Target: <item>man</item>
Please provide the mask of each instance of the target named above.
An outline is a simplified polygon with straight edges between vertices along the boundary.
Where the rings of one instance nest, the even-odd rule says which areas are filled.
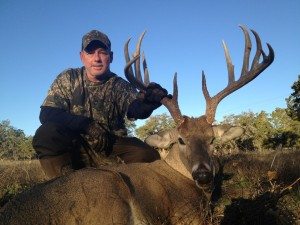
[[[80,57],[84,66],[80,68],[68,69],[59,74],[53,83],[41,107],[40,120],[42,124],[37,130],[33,140],[33,146],[38,156],[42,167],[50,179],[61,175],[68,171],[89,166],[96,166],[99,159],[99,154],[114,155],[122,159],[125,163],[144,162],[151,162],[160,158],[158,153],[139,139],[127,136],[124,119],[126,115],[130,119],[143,119],[149,117],[153,111],[161,105],[160,100],[168,95],[167,91],[157,84],[151,83],[148,87],[145,94],[141,95],[126,81],[110,71],[110,64],[113,60],[113,55],[109,38],[103,32],[93,30],[83,36]]]

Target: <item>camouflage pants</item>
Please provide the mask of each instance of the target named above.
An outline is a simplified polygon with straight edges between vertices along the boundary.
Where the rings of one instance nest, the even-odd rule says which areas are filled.
[[[126,163],[147,162],[151,162],[160,159],[158,152],[140,140],[134,137],[110,137],[106,141],[110,142],[105,144],[109,149],[102,151],[103,150],[93,149],[93,146],[84,137],[77,133],[66,128],[59,124],[51,122],[47,122],[39,127],[33,139],[33,146],[39,159],[58,156],[67,153],[71,154],[72,167],[75,169],[79,169],[88,166],[95,166],[100,159],[109,155],[119,157],[122,161]]]

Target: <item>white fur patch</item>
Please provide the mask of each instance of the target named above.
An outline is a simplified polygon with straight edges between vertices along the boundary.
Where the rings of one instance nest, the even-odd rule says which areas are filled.
[[[193,165],[192,170],[192,172],[196,171],[199,167],[200,163],[196,163],[198,164]]]
[[[204,164],[204,165],[208,171],[211,171],[211,166],[209,164],[205,163]]]

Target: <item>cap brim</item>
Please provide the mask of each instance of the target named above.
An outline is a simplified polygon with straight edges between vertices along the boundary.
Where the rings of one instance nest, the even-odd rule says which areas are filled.
[[[84,45],[82,50],[88,51],[98,47],[102,48],[106,50],[109,50],[109,47],[102,42],[103,41],[97,40],[91,40],[90,42],[86,44],[86,45],[85,47]]]

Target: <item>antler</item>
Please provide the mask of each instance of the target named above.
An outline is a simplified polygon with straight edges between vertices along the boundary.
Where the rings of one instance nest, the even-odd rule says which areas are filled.
[[[144,54],[142,56],[142,60],[144,75],[144,82],[141,75],[140,64],[140,50],[142,41],[144,36],[146,32],[143,32],[139,39],[138,44],[137,42],[136,50],[133,54],[133,58],[130,59],[128,47],[130,41],[130,37],[125,44],[124,48],[124,52],[126,63],[126,65],[124,69],[125,75],[128,81],[133,85],[140,91],[144,94],[150,81],[149,76],[146,60]],[[178,101],[178,92],[177,77],[177,73],[175,73],[173,81],[173,98],[166,97],[161,100],[161,102],[168,110],[176,123],[180,124],[183,119],[179,108]],[[134,64],[134,73],[133,71],[131,65]]]
[[[223,42],[223,46],[225,54],[228,72],[228,85],[221,91],[213,97],[210,97],[206,84],[206,80],[204,72],[202,70],[202,89],[204,96],[206,100],[206,115],[208,123],[213,123],[215,116],[217,106],[221,100],[233,92],[237,90],[253,80],[273,62],[274,58],[274,52],[270,44],[266,43],[270,54],[266,55],[262,48],[261,41],[259,35],[253,30],[250,31],[255,35],[257,49],[254,57],[252,63],[250,71],[249,68],[249,59],[252,46],[249,33],[245,26],[240,26],[244,34],[245,38],[245,48],[244,53],[243,64],[240,77],[236,82],[235,80],[234,69],[228,49],[224,41]],[[263,58],[262,62],[259,62],[261,55]]]

